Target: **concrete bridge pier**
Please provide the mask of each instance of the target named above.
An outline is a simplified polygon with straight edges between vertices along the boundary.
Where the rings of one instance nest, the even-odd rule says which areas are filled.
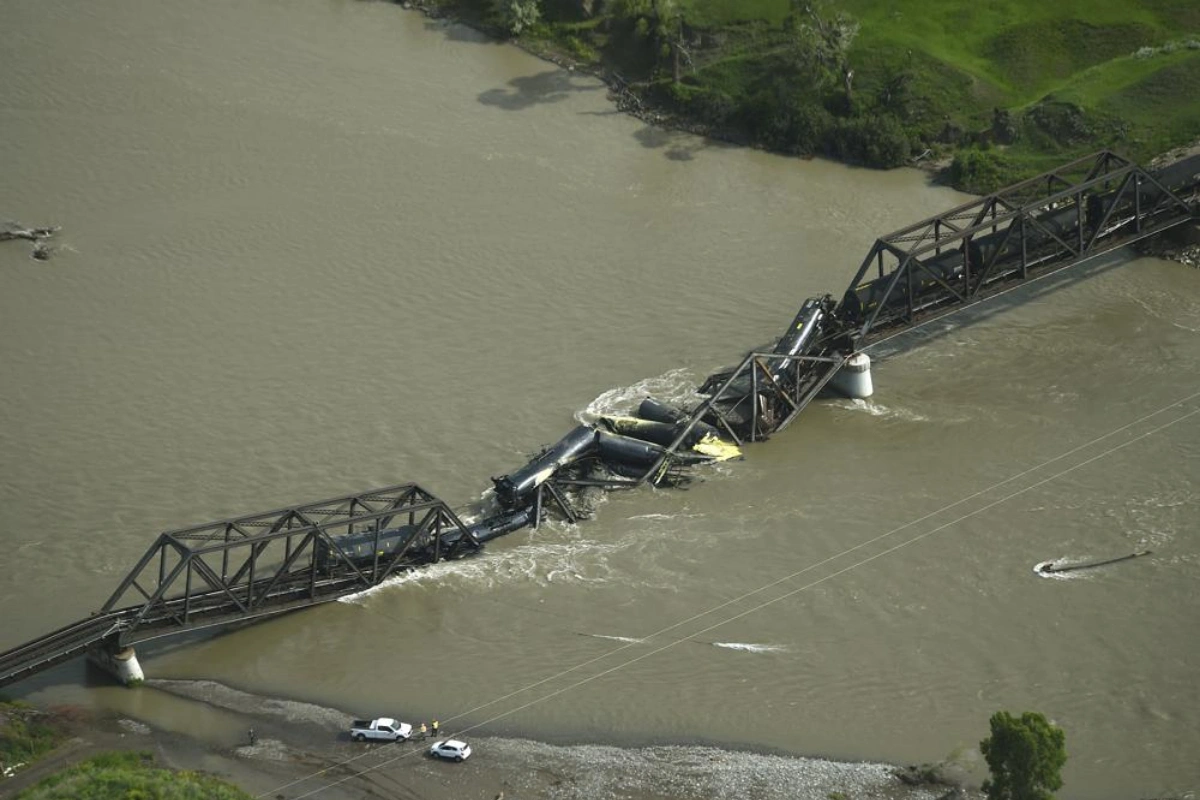
[[[144,674],[133,647],[122,647],[114,645],[103,644],[88,651],[87,656],[88,661],[114,676],[119,681],[129,687],[135,687],[144,682]]]
[[[868,399],[873,393],[873,386],[870,369],[870,358],[866,353],[858,352],[847,359],[833,379],[830,385],[839,392],[853,399]]]

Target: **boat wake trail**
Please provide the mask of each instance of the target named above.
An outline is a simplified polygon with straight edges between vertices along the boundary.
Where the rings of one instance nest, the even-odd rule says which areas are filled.
[[[711,642],[710,644],[716,647],[721,648],[753,653],[764,653],[785,652],[789,649],[783,645],[730,642]]]
[[[587,633],[579,633],[579,635],[591,638],[602,639],[634,644],[644,643],[645,639],[631,637],[612,635],[595,634]]]
[[[1098,560],[1089,560],[1062,558],[1038,563],[1033,569],[1036,574],[1043,577],[1066,577],[1066,574],[1101,567],[1132,560],[1153,553],[1149,549],[1126,555]]]

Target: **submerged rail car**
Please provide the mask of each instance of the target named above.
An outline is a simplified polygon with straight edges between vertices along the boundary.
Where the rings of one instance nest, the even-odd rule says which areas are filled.
[[[368,530],[315,540],[317,570],[329,575],[343,565],[365,566],[394,557],[403,552],[405,565],[414,566],[438,560],[478,552],[478,546],[505,534],[532,524],[534,511],[531,506],[504,512],[468,525],[464,531],[456,528],[438,533],[422,532],[419,525],[412,524],[379,531]]]
[[[783,334],[768,352],[754,354],[738,366],[720,371],[708,377],[697,391],[712,398],[702,420],[715,428],[727,429],[738,440],[760,440],[784,425],[793,416],[798,404],[827,380],[829,363],[846,344],[839,336],[839,323],[834,313],[835,303],[830,294],[807,299]]]
[[[1112,153],[1104,151],[878,239],[838,305],[828,296],[806,300],[793,322],[768,352],[750,351],[736,367],[710,375],[698,392],[705,399],[685,410],[647,398],[631,417],[606,417],[594,425],[581,425],[510,474],[493,479],[498,510],[467,526],[450,507],[417,484],[407,483],[166,532],[147,550],[98,613],[0,654],[0,686],[89,651],[127,680],[141,678],[131,645],[174,633],[260,618],[327,602],[380,584],[398,571],[439,560],[469,555],[498,536],[541,521],[546,502],[554,503],[570,522],[576,518],[563,489],[587,487],[617,488],[684,483],[695,465],[737,456],[744,441],[762,441],[788,425],[827,384],[854,397],[870,396],[869,359],[857,349],[870,340],[872,328],[894,330],[919,323],[917,312],[950,308],[1015,280],[1048,273],[1098,253],[1200,218],[1200,155],[1151,173]]]

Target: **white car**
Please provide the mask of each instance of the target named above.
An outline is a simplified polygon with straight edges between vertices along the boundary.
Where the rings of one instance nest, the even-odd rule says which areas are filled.
[[[436,757],[461,762],[470,756],[472,751],[470,746],[464,742],[454,739],[435,742],[430,749],[430,754]]]

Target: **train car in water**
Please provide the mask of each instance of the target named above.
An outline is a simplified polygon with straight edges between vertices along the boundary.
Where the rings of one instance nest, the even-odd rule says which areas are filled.
[[[534,512],[532,507],[527,506],[495,515],[468,525],[464,529],[452,528],[435,535],[430,531],[421,532],[419,525],[405,525],[381,531],[365,530],[326,539],[316,539],[316,569],[328,573],[349,562],[360,568],[369,567],[379,561],[387,561],[406,548],[404,564],[413,566],[447,558],[454,558],[477,552],[482,544],[532,523]]]

